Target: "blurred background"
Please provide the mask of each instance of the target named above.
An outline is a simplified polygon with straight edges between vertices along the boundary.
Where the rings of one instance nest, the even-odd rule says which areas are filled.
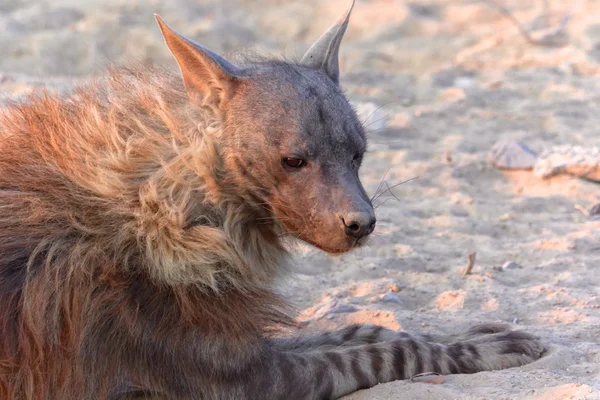
[[[253,49],[291,56],[299,54],[348,7],[349,0],[104,0],[0,0],[0,70],[44,75],[87,75],[109,61],[121,62],[133,59],[150,60],[163,63],[171,60],[152,17],[157,12],[169,23],[190,37],[218,51],[225,52]],[[492,0],[358,0],[342,54],[345,72],[376,71],[386,73],[417,74],[420,79],[448,64],[485,70],[518,66],[549,66],[553,62],[575,63],[583,74],[595,70],[600,54],[599,2],[595,0]],[[531,49],[511,18],[519,21],[531,36],[538,39],[563,26],[565,35],[554,42],[569,46],[569,51],[548,51],[546,47]],[[548,59],[551,52],[556,58]]]
[[[489,163],[489,152],[500,139],[520,140],[539,154],[559,145],[593,150],[600,147],[600,0],[357,0],[340,53],[342,86],[358,110],[369,134],[369,151],[361,172],[368,193],[382,195],[376,199],[378,222],[372,245],[355,253],[333,258],[308,248],[301,249],[294,280],[287,282],[286,294],[302,311],[300,318],[308,328],[335,328],[351,322],[374,323],[408,331],[455,332],[475,322],[503,321],[529,330],[556,344],[558,351],[525,371],[505,371],[453,378],[429,397],[421,386],[397,383],[392,396],[407,392],[409,398],[534,398],[534,394],[557,389],[543,399],[577,398],[580,389],[590,398],[600,398],[600,288],[597,275],[600,264],[600,222],[592,218],[594,204],[600,203],[600,184],[564,173],[544,180],[529,170],[499,170]],[[176,68],[152,15],[158,12],[175,30],[212,49],[234,58],[241,53],[251,52],[296,58],[349,7],[347,0],[0,0],[0,97],[21,96],[39,87],[66,88],[69,81],[100,73],[106,63],[128,64],[147,60]],[[462,274],[469,254],[476,253],[476,263],[467,275]],[[600,163],[600,151],[591,160]],[[408,180],[390,191],[384,189]]]

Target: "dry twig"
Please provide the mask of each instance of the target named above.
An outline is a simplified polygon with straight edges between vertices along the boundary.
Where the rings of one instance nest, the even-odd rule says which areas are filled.
[[[468,263],[466,267],[463,271],[463,275],[465,276],[470,275],[475,264],[476,258],[476,253],[474,252],[475,253],[470,253],[468,256]]]
[[[538,39],[534,38],[530,34],[521,23],[507,8],[500,4],[495,0],[481,0],[485,3],[497,10],[515,25],[523,37],[532,45],[550,47],[560,47],[567,44],[567,40],[566,25],[571,18],[573,13],[573,8],[563,17],[557,27],[551,32]]]
[[[587,210],[582,206],[578,204],[576,204],[572,207],[577,210],[581,212],[584,216],[589,217],[590,215],[589,211]]]

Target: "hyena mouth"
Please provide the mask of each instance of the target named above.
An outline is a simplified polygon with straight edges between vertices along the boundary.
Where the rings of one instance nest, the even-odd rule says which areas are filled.
[[[344,249],[342,248],[336,248],[324,246],[311,241],[305,240],[306,242],[323,251],[329,254],[334,254],[334,255],[338,254],[342,254],[347,252],[351,250],[353,247],[349,247]]]
[[[303,241],[329,254],[338,255],[349,252],[356,249],[363,247],[365,245],[367,238],[359,239],[354,239],[348,246],[342,247],[332,247],[318,243],[307,238],[299,238]]]

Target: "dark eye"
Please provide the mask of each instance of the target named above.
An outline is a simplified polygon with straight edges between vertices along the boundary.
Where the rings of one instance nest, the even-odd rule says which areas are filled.
[[[353,161],[356,161],[362,156],[358,153],[356,153],[353,158]]]
[[[290,168],[293,168],[297,169],[306,166],[306,161],[302,159],[298,158],[287,157],[282,159],[282,161],[284,165]]]

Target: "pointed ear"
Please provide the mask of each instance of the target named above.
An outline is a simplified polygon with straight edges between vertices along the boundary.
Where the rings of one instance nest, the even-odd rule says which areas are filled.
[[[352,2],[348,10],[339,18],[337,22],[326,31],[309,49],[303,57],[301,61],[303,64],[317,69],[320,69],[327,73],[332,80],[339,85],[339,64],[338,57],[340,45],[348,24],[351,12],[354,5],[354,0]]]
[[[161,30],[167,45],[177,62],[179,66],[187,92],[192,100],[204,103],[208,100],[219,105],[232,95],[241,73],[239,68],[219,55],[172,30],[156,13],[156,19]]]

